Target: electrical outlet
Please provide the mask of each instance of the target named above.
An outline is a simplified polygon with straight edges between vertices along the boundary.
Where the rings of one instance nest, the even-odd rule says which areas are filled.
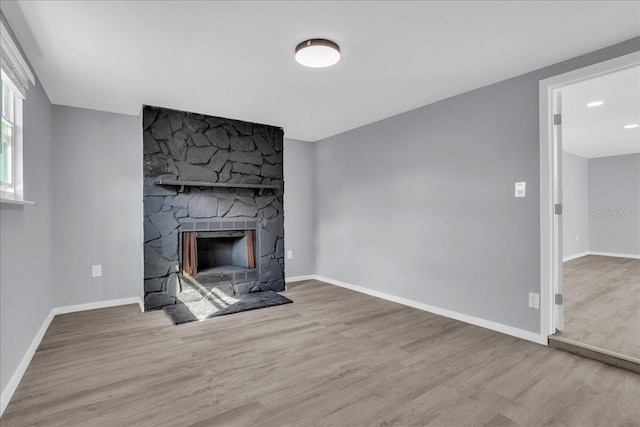
[[[516,182],[515,185],[515,197],[522,197],[522,198],[526,197],[526,182]]]
[[[287,250],[287,259],[293,259],[293,251],[291,250]]]
[[[92,265],[92,277],[98,277],[102,276],[102,266],[100,265]]]
[[[529,306],[530,308],[539,309],[539,294],[537,293],[529,293]]]
[[[579,235],[576,235],[576,239],[575,237],[576,242],[579,242]]]

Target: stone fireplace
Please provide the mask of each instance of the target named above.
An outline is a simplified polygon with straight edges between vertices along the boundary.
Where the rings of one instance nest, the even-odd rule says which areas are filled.
[[[175,303],[182,289],[182,278],[196,276],[210,287],[223,287],[237,294],[267,290],[284,291],[284,223],[283,200],[284,187],[282,166],[283,152],[283,134],[280,128],[185,112],[145,106],[143,112],[144,173],[144,244],[145,310],[151,310]]]

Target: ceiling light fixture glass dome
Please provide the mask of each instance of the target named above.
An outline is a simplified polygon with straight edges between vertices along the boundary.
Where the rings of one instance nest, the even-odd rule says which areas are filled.
[[[320,68],[332,66],[340,60],[340,49],[338,45],[330,40],[322,39],[311,39],[301,42],[295,49],[295,60],[302,65],[313,68]]]

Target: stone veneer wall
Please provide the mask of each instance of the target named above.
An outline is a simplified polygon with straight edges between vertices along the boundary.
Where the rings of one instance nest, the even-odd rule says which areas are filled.
[[[281,128],[167,109],[145,106],[143,112],[144,176],[144,268],[145,310],[157,309],[175,303],[179,290],[180,234],[182,230],[188,231],[192,224],[218,223],[223,219],[238,221],[257,221],[257,245],[258,279],[251,287],[252,291],[271,289],[277,291],[284,290],[283,133]],[[186,187],[181,192],[179,187],[154,184],[159,179],[244,184],[280,184],[281,189],[217,188]]]

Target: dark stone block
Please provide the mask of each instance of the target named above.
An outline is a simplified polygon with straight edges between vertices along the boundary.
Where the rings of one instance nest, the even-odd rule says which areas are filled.
[[[254,143],[260,152],[265,155],[273,155],[276,153],[272,146],[259,134],[252,135],[252,139]]]
[[[259,252],[260,256],[265,256],[274,253],[276,249],[276,241],[279,239],[276,235],[266,230],[261,230],[259,233],[260,238],[259,241]]]
[[[214,293],[216,290],[223,293],[224,295],[231,296],[235,295],[235,291],[232,283],[226,283],[224,284],[220,284],[215,286],[214,289]]]
[[[224,124],[224,119],[217,117],[206,117],[205,120],[209,126],[210,128],[214,128],[223,124]]]
[[[278,165],[263,164],[260,175],[263,177],[279,178],[283,178],[283,170],[282,166]]]
[[[145,197],[143,202],[144,208],[144,216],[150,216],[150,215],[160,211],[162,206],[164,202],[164,197]]]
[[[284,245],[284,239],[279,239],[276,243],[276,249],[275,254],[276,258],[284,258],[284,254],[285,250]]]
[[[157,153],[158,154],[144,155],[144,164],[145,176],[154,177],[168,173],[168,161],[167,157],[163,154]]]
[[[185,140],[177,137],[175,137],[166,142],[166,144],[172,156],[176,160],[181,161],[185,160],[186,156],[187,144]]]
[[[229,134],[233,136],[239,136],[239,132],[230,124],[225,124],[223,127],[226,131]]]
[[[144,291],[147,292],[158,292],[162,290],[163,280],[164,279],[156,278],[155,279],[151,279],[147,280],[144,281]]]
[[[175,162],[178,169],[180,179],[186,181],[194,181],[217,182],[217,173],[205,167],[193,165],[185,162]]]
[[[177,272],[170,274],[165,283],[165,287],[164,291],[170,296],[175,298],[179,295],[180,289],[180,285]]]
[[[144,250],[144,278],[147,279],[163,277],[167,275],[172,267],[172,261],[163,257],[157,249],[149,245],[145,245]]]
[[[269,289],[274,291],[279,292],[285,291],[285,280],[283,279],[272,282],[269,286]]]
[[[149,217],[154,226],[158,229],[162,236],[167,236],[180,225],[175,219],[171,210],[166,212],[159,212],[154,214]]]
[[[177,177],[178,173],[178,170],[176,166],[175,162],[172,158],[168,158],[167,160],[168,170],[168,174],[173,175]]]
[[[206,147],[210,146],[210,143],[208,138],[202,133],[196,133],[191,135],[191,138],[195,146],[202,147]]]
[[[226,131],[222,128],[211,129],[206,131],[205,134],[209,140],[211,144],[219,148],[226,149],[230,148],[230,141],[229,136]]]
[[[284,237],[284,231],[283,218],[284,217],[280,216],[274,219],[264,220],[263,225],[264,229],[274,234],[279,237]]]
[[[256,148],[251,137],[247,137],[231,136],[230,141],[230,147],[232,151],[254,151]]]
[[[196,118],[191,114],[187,114],[183,121],[183,128],[189,133],[194,133],[198,132],[207,128],[207,123],[204,121]]]
[[[211,158],[209,165],[209,169],[219,172],[221,171],[229,159],[231,154],[225,150],[218,150]]]
[[[233,204],[229,211],[226,215],[226,217],[247,217],[252,218],[257,216],[257,208],[254,206],[249,206],[242,202],[237,200]]]
[[[189,216],[195,218],[207,218],[216,216],[218,209],[218,199],[212,197],[205,194],[198,194],[189,201],[188,208]]]
[[[274,208],[270,206],[263,209],[262,210],[263,217],[267,219],[275,218],[278,214],[275,208]]]
[[[220,173],[219,178],[220,182],[228,182],[231,178],[231,173],[232,165],[231,163],[227,163],[223,168],[221,172]]]
[[[178,258],[178,231],[175,231],[162,238],[162,253],[165,258],[170,259],[174,259]]]
[[[233,127],[240,133],[246,135],[252,135],[253,131],[253,124],[247,122],[239,121],[234,121],[233,123]]]
[[[182,121],[180,117],[176,114],[171,114],[169,117],[170,124],[172,132],[176,132],[182,128]]]
[[[165,116],[156,120],[151,126],[151,130],[153,138],[166,140],[171,138],[172,134],[170,122]]]
[[[143,131],[143,154],[151,154],[160,152],[161,150],[156,140],[154,139],[149,131]]]
[[[250,293],[255,286],[256,286],[256,282],[246,282],[244,283],[238,283],[233,285],[235,295],[242,295]]]
[[[263,160],[262,155],[256,151],[252,152],[234,151],[230,155],[230,160],[236,162],[247,163],[259,166],[263,164]]]
[[[276,209],[278,213],[282,215],[284,213],[283,209],[283,205],[277,200],[276,200],[272,202],[271,206],[275,208]]]
[[[257,184],[261,181],[260,177],[254,175],[250,175],[235,173],[234,172],[231,176],[231,180],[235,183],[246,184]]]
[[[159,231],[157,229],[152,223],[149,218],[145,218],[143,222],[144,236],[144,242],[148,242],[156,239],[160,237],[161,235]]]
[[[282,153],[280,153],[270,156],[266,156],[265,159],[268,163],[273,164],[282,164],[283,162],[283,157]]]
[[[259,210],[269,205],[275,200],[275,196],[259,196],[255,198],[255,203]]]
[[[218,204],[218,211],[217,213],[218,217],[224,217],[229,211],[234,202],[232,201],[234,200],[229,200],[219,199]]]
[[[176,303],[176,299],[164,293],[160,292],[154,292],[145,294],[145,299],[144,303],[145,311],[153,310],[157,310],[167,305],[172,305]]]
[[[178,195],[171,197],[164,197],[164,204],[168,206],[175,207],[182,207],[186,208],[188,205],[190,199],[194,197],[194,194],[190,193],[179,193]]]
[[[246,204],[250,206],[256,206],[256,203],[253,197],[247,196],[238,195],[236,198],[236,199],[241,201]]]
[[[189,147],[187,151],[186,162],[193,164],[203,164],[208,163],[215,152],[217,148],[210,146],[205,147]]]
[[[143,129],[148,129],[155,121],[158,116],[159,112],[159,110],[152,108],[148,107],[144,107],[143,112]]]
[[[160,141],[158,144],[162,153],[165,155],[169,155],[169,151],[164,142]]]
[[[256,176],[260,174],[260,169],[259,167],[252,164],[243,163],[239,163],[235,162],[237,163],[233,163],[232,171],[238,173],[252,175]]]
[[[283,279],[283,272],[281,267],[277,260],[266,257],[261,257],[259,263],[259,273],[261,282],[269,282]]]

